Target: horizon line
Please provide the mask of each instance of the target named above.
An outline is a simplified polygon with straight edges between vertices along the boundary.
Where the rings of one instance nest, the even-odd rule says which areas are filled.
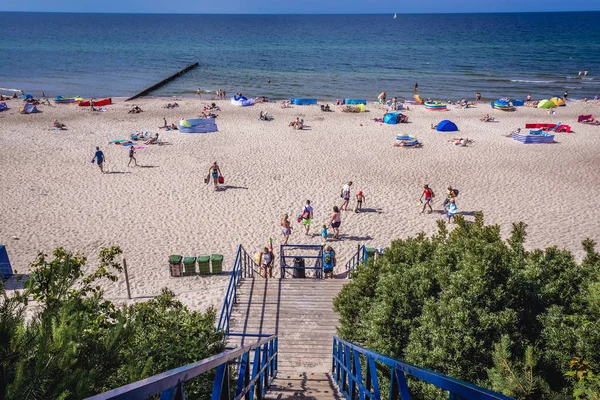
[[[362,13],[220,13],[216,12],[212,13],[180,12],[109,12],[87,11],[8,11],[0,10],[0,13],[21,13],[44,14],[95,14],[118,15],[228,15],[245,16],[250,15],[254,16],[265,15],[272,15],[289,16],[302,15],[306,16],[325,15],[386,15],[393,14],[392,12]],[[394,14],[403,15],[481,15],[504,14],[543,14],[566,13],[577,13],[600,12],[600,8],[593,10],[571,10],[563,11],[559,10],[551,11],[505,11],[483,12],[407,12],[401,13],[395,12]]]

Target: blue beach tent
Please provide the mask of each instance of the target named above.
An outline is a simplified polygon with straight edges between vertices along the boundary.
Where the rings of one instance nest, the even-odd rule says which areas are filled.
[[[9,278],[13,275],[13,271],[10,263],[6,249],[5,245],[0,245],[0,277],[3,281]]]
[[[444,120],[437,124],[436,129],[437,131],[446,132],[451,132],[458,131],[458,128],[455,123],[452,122],[448,120]]]
[[[398,113],[394,112],[390,113],[385,114],[384,118],[384,122],[388,124],[397,124],[398,117]]]

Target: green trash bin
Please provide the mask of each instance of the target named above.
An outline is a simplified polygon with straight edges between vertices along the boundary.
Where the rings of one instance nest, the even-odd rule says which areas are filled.
[[[196,257],[185,257],[183,261],[183,275],[186,276],[191,276],[196,274]]]
[[[180,277],[182,274],[182,260],[184,258],[180,255],[171,255],[169,258],[170,271],[170,275],[173,277]]]
[[[212,270],[212,274],[218,274],[222,273],[222,269],[223,255],[219,254],[212,254],[211,258]]]
[[[367,248],[365,249],[369,259],[374,259],[376,251],[376,249],[374,248]]]
[[[201,275],[206,275],[210,274],[210,256],[198,256],[197,261],[198,259],[198,263],[199,273]]]

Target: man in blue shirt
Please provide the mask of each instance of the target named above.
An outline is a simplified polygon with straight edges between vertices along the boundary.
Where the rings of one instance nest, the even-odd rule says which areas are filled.
[[[104,156],[103,152],[98,148],[100,147],[96,147],[96,151],[93,159],[92,160],[92,164],[95,160],[96,161],[101,171],[101,173],[104,173],[103,166],[104,160]]]
[[[331,246],[327,245],[323,252],[323,261],[324,279],[330,278],[333,279],[333,270],[336,264],[336,260],[335,253]]]

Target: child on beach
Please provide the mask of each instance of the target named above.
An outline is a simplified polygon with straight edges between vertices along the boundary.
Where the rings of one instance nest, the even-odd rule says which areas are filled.
[[[128,167],[129,167],[131,162],[134,161],[134,166],[137,166],[137,161],[135,157],[135,150],[133,146],[132,145],[129,149],[129,158]]]
[[[429,188],[427,184],[425,185],[424,186],[424,190],[419,200],[423,205],[422,213],[424,213],[427,206],[431,209],[427,212],[432,214],[433,210],[431,206],[431,201],[432,199],[435,195],[432,189]],[[422,202],[424,196],[425,200],[425,203]]]
[[[305,227],[305,235],[309,235],[309,232],[311,223],[313,216],[313,207],[309,204],[311,204],[310,200],[307,200],[305,205],[302,210],[301,217],[301,222]]]
[[[105,173],[104,172],[103,166],[105,159],[103,152],[98,148],[100,147],[96,147],[96,151],[94,155],[94,157],[91,161],[93,164],[95,160],[96,161],[98,165],[101,172],[101,173]]]
[[[448,224],[452,218],[452,222],[456,223],[455,216],[455,215],[457,211],[457,207],[455,203],[455,199],[453,197],[452,200],[451,198],[446,206],[445,204],[446,215],[448,218]]]
[[[272,278],[273,265],[274,257],[273,253],[270,251],[268,247],[264,247],[261,257],[261,266],[263,270],[264,276],[264,278]]]
[[[359,191],[356,197],[357,204],[355,208],[355,212],[358,212],[362,210],[362,205],[364,200],[365,201],[366,200],[364,196],[362,191]]]
[[[327,240],[328,236],[328,229],[327,225],[322,225],[322,231],[321,235],[324,241]]]

